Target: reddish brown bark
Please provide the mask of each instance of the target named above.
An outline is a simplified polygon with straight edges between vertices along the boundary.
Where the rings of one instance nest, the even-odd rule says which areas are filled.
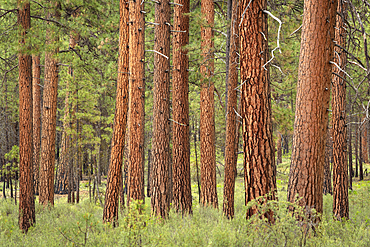
[[[229,61],[228,84],[227,99],[228,97],[227,106],[226,133],[225,152],[225,169],[224,192],[223,210],[224,214],[227,218],[234,218],[234,200],[235,182],[235,178],[237,159],[237,131],[236,126],[237,96],[237,92],[236,88],[238,83],[238,63],[239,59],[238,55],[239,47],[239,40],[238,36],[239,30],[238,5],[238,1],[234,1],[232,8],[232,12],[230,32],[230,42],[229,55],[230,53]]]
[[[144,17],[144,2],[131,0],[129,2],[129,100],[129,153],[128,176],[128,187],[129,185],[128,203],[132,200],[144,200],[144,109],[145,85],[144,64],[145,60],[144,55],[144,30],[145,26]]]
[[[58,52],[58,48],[53,48],[45,53],[45,79],[43,95],[42,123],[41,142],[40,180],[39,191],[40,193],[39,202],[44,205],[50,204],[54,206],[54,178],[55,156],[56,121],[58,76],[58,63],[55,56]],[[59,41],[54,29],[53,31],[49,26],[47,32],[47,44],[51,45]],[[52,18],[52,16],[59,17],[59,4],[57,4],[54,9],[54,14],[48,14],[49,18]],[[48,21],[48,25],[55,25],[49,22]]]
[[[41,133],[41,79],[40,81],[41,73],[40,60],[40,56],[33,56],[32,74],[33,102],[33,183],[35,196],[39,194],[39,179],[40,157]]]
[[[155,22],[159,24],[155,26],[155,37],[154,50],[164,55],[154,54],[154,79],[153,102],[153,127],[152,150],[152,179],[151,208],[154,214],[165,218],[168,216],[170,203],[170,185],[169,172],[170,146],[169,148],[170,138],[169,128],[170,108],[169,102],[170,96],[170,79],[169,75],[170,71],[170,26],[166,24],[170,22],[170,6],[168,0],[161,0],[161,3],[155,5]]]
[[[26,54],[26,50],[29,49],[29,44],[26,43],[26,34],[31,25],[30,20],[30,3],[27,1],[18,1],[18,23],[20,31],[20,53],[18,57],[19,59],[19,140],[19,182],[20,186],[19,203],[19,225],[20,229],[27,233],[29,227],[35,223],[35,212],[33,184],[33,164],[32,160],[33,156],[33,136],[32,113],[33,109],[32,105],[32,60],[31,56]]]
[[[330,62],[333,58],[333,44],[336,7],[336,1],[312,0],[306,0],[304,4],[304,10],[302,30],[302,38],[298,76],[298,83],[294,129],[293,148],[292,154],[288,188],[288,200],[292,202],[296,200],[297,196],[302,198],[299,202],[300,205],[304,206],[308,213],[314,208],[321,214],[323,210],[323,196],[322,192],[323,180],[323,170],[325,158],[325,150],[328,120],[328,110],[330,94],[331,71],[331,66]]]
[[[363,162],[367,164],[369,163],[368,152],[368,136],[367,125],[366,123],[362,129],[362,138],[361,136],[362,144],[362,158]]]
[[[332,145],[330,132],[330,128],[328,128],[327,135],[327,142],[325,148],[325,155],[324,172],[323,189],[323,193],[326,194],[332,194],[331,171],[331,151]]]
[[[278,138],[276,146],[277,144],[277,158],[276,165],[278,165],[282,163],[282,136],[279,132],[278,134]]]
[[[214,5],[213,0],[201,0],[201,11],[204,25],[201,28],[201,41],[203,61],[200,68],[200,71],[202,75],[201,83],[200,106],[200,129],[201,151],[201,203],[205,206],[209,205],[218,208],[218,202],[216,184],[216,172],[215,149],[215,131],[214,96],[214,83],[212,78],[214,71],[214,60],[213,62],[214,54],[213,32],[214,22]]]
[[[346,82],[341,78],[345,78],[345,73],[336,67],[333,67],[332,92],[332,115],[333,137],[333,210],[334,218],[338,220],[344,218],[349,219],[348,184],[347,148],[346,109]],[[338,1],[337,11],[341,15],[337,14],[336,19],[335,39],[336,43],[342,47],[345,47],[346,41],[346,31],[345,27],[346,9],[346,4],[341,0]],[[347,54],[338,47],[334,47],[335,51],[339,54],[339,57],[334,56],[334,60],[342,70],[344,70],[347,62]],[[350,156],[352,156],[352,152],[350,152]]]
[[[119,197],[120,185],[123,184],[122,179],[122,170],[127,122],[128,102],[128,88],[129,84],[128,77],[129,66],[128,31],[128,26],[127,24],[129,20],[128,15],[129,12],[128,7],[128,3],[124,0],[120,0],[120,26],[119,47],[118,70],[115,118],[110,161],[107,185],[103,215],[103,221],[113,221],[114,226],[118,220],[119,202]]]
[[[240,40],[240,64],[242,89],[241,96],[243,128],[244,152],[244,171],[246,200],[246,204],[255,199],[262,196],[266,199],[275,199],[274,191],[276,182],[274,181],[275,167],[274,146],[272,136],[271,111],[271,102],[269,76],[268,65],[266,65],[268,59],[267,24],[267,15],[263,12],[266,8],[266,1],[262,0],[252,1],[245,0],[241,2],[240,13],[244,11],[250,3],[248,11],[246,11],[239,30]],[[247,218],[257,213],[257,207],[251,207],[247,213]],[[272,212],[265,215],[271,220]]]
[[[183,213],[192,213],[192,200],[190,174],[190,147],[189,124],[189,107],[188,92],[189,88],[188,81],[188,59],[187,50],[183,47],[189,43],[189,16],[184,14],[189,13],[190,0],[180,0],[177,2],[183,6],[174,5],[174,22],[173,26],[176,31],[186,31],[186,33],[182,32],[174,32],[172,41],[173,51],[173,70],[172,79],[173,77],[172,91],[173,95],[172,100],[173,117],[174,121],[172,127],[173,135],[172,140],[173,150],[172,152],[173,156],[172,160],[173,172],[173,202],[172,204],[175,211],[180,211]]]

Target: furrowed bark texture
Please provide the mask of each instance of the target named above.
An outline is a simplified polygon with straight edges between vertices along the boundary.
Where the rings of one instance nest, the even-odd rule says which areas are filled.
[[[230,219],[234,217],[234,202],[235,180],[237,157],[237,147],[236,143],[237,131],[236,127],[237,95],[237,90],[235,90],[238,84],[238,63],[239,59],[238,55],[239,47],[239,35],[238,1],[234,1],[232,8],[232,12],[230,32],[231,38],[230,36],[229,61],[228,84],[228,89],[227,94],[228,98],[227,105],[226,133],[225,152],[225,168],[224,191],[223,211],[225,216]]]
[[[160,4],[155,4],[155,22],[159,24],[155,26],[155,39],[154,50],[163,54],[154,54],[154,81],[153,104],[153,127],[152,150],[152,183],[151,208],[153,213],[164,218],[168,217],[170,202],[170,181],[169,177],[170,141],[169,125],[170,111],[170,75],[170,26],[165,23],[170,23],[170,6],[168,0],[161,0]],[[167,58],[163,56],[164,54]]]
[[[39,181],[40,159],[41,133],[41,79],[40,81],[41,73],[40,60],[40,56],[33,56],[32,74],[33,106],[33,183],[35,196],[39,194]]]
[[[346,110],[346,82],[339,77],[345,78],[345,74],[335,66],[333,66],[332,95],[332,115],[333,137],[333,210],[334,218],[338,220],[344,218],[349,219],[348,185],[347,147]],[[345,27],[346,27],[345,20],[346,16],[346,5],[343,0],[338,0],[337,12],[341,14],[336,16],[335,42],[342,47],[346,47],[346,37],[347,35]],[[343,71],[345,69],[347,61],[347,54],[338,47],[334,47],[335,51],[339,54],[339,58],[334,55],[334,60],[340,67]],[[336,75],[335,74],[341,75],[340,77]]]
[[[203,61],[200,69],[202,77],[201,82],[200,109],[200,128],[201,150],[201,203],[205,206],[209,205],[218,208],[218,202],[216,186],[216,172],[215,149],[215,130],[214,107],[214,85],[213,81],[214,65],[213,56],[214,50],[213,36],[214,18],[214,5],[213,0],[201,0],[201,11],[204,24],[201,28],[201,41]]]
[[[130,0],[129,3],[129,157],[128,180],[129,192],[128,203],[132,200],[144,200],[144,156],[144,100],[145,95],[144,54],[144,13],[140,12],[144,10],[144,2],[140,1]]]
[[[187,49],[182,48],[189,43],[189,16],[184,14],[189,13],[190,0],[180,0],[177,2],[183,6],[174,5],[174,15],[173,28],[178,31],[186,31],[186,33],[182,32],[174,32],[172,42],[173,51],[172,100],[173,117],[174,121],[172,127],[173,134],[172,138],[173,152],[172,150],[173,158],[173,203],[172,205],[175,211],[179,212],[192,214],[191,176],[190,175],[190,147],[189,124],[189,107],[188,92],[189,88],[188,81],[188,60]]]
[[[322,213],[323,209],[323,196],[322,192],[323,180],[323,172],[328,119],[328,110],[330,93],[331,71],[332,73],[330,61],[333,59],[333,45],[336,7],[336,1],[318,0],[306,0],[304,4],[304,9],[299,67],[294,130],[293,146],[288,188],[288,200],[292,202],[295,201],[297,196],[302,197],[299,204],[305,207],[308,212],[314,207],[318,213]]]
[[[58,52],[58,48],[52,48],[52,50],[45,53],[45,78],[43,96],[42,122],[41,143],[40,179],[40,186],[39,190],[40,194],[39,199],[40,204],[46,205],[49,203],[54,206],[54,178],[55,156],[56,119],[58,78],[58,67],[56,58],[54,57]],[[58,38],[55,30],[48,28],[47,31],[47,44],[52,44],[57,42]],[[57,18],[60,16],[58,9],[60,6],[58,3],[55,7],[53,15]],[[51,19],[52,15],[47,14]],[[54,24],[48,23],[49,26]]]
[[[33,115],[32,98],[32,59],[30,55],[24,54],[26,49],[28,49],[28,45],[26,42],[26,37],[27,31],[30,27],[30,3],[27,1],[18,1],[18,24],[21,30],[19,43],[21,50],[20,54],[18,55],[19,63],[19,139],[19,182],[20,186],[19,201],[19,225],[20,229],[27,233],[29,227],[35,223],[35,212],[33,184],[33,164],[32,160],[33,156],[33,130],[32,119]]]
[[[127,25],[129,20],[129,8],[128,3],[124,0],[120,0],[120,20],[119,43],[118,75],[117,82],[116,103],[115,118],[110,161],[108,173],[108,177],[103,214],[103,221],[113,222],[114,227],[118,219],[120,186],[122,183],[122,172],[123,160],[127,122],[128,105],[129,69],[129,50],[128,46],[129,38],[129,26]]]
[[[251,201],[259,197],[263,196],[267,199],[275,199],[274,193],[276,182],[274,182],[274,169],[275,165],[274,146],[272,135],[271,110],[271,102],[268,65],[264,66],[268,59],[268,43],[266,39],[268,35],[267,22],[267,15],[263,12],[266,8],[266,0],[261,0],[253,1],[251,4],[249,0],[242,0],[240,8],[240,13],[242,13],[250,3],[249,9],[245,13],[245,15],[239,30],[240,40],[240,56],[241,66],[240,64],[242,89],[241,95],[242,111],[244,150],[244,169],[246,200],[246,204]],[[251,207],[246,214],[248,218],[257,212],[257,207]],[[272,212],[270,212],[265,215],[271,220]],[[267,196],[268,193],[272,193],[271,195]]]

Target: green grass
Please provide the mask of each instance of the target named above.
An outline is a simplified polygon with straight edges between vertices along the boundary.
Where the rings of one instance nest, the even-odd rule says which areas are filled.
[[[146,198],[145,205],[133,204],[134,210],[122,212],[119,218],[119,227],[115,228],[102,223],[102,206],[91,203],[88,198],[83,198],[80,204],[71,205],[66,203],[66,198],[62,197],[56,200],[54,207],[45,209],[36,202],[36,225],[25,235],[18,228],[18,206],[14,205],[15,201],[0,199],[0,246],[306,246],[370,246],[370,181],[355,182],[353,188],[349,195],[350,205],[350,220],[342,222],[334,221],[332,217],[332,195],[324,195],[324,211],[321,223],[315,226],[315,232],[311,231],[307,232],[287,210],[286,194],[288,174],[284,167],[289,166],[289,159],[284,159],[282,164],[278,168],[279,172],[277,181],[279,201],[270,203],[266,206],[260,208],[261,212],[270,209],[274,210],[276,217],[276,224],[270,225],[264,220],[257,216],[247,220],[245,218],[244,192],[243,178],[238,178],[236,182],[235,203],[236,217],[232,220],[227,220],[222,215],[222,202],[223,184],[219,178],[218,190],[220,210],[201,207],[198,202],[197,185],[193,183],[193,208],[194,212],[192,216],[184,216],[171,212],[168,220],[163,220],[150,216],[150,199]],[[138,214],[139,207],[144,213]],[[307,220],[308,224],[315,224]]]

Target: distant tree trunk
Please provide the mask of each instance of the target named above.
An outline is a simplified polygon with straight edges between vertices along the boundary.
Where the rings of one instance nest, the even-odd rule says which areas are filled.
[[[129,83],[129,137],[129,155],[128,178],[129,193],[128,198],[128,203],[132,200],[140,200],[144,201],[144,161],[143,157],[144,151],[144,117],[145,109],[144,105],[145,89],[145,83],[144,64],[145,60],[144,53],[144,31],[145,26],[144,15],[144,2],[140,1],[130,1],[129,4]]]
[[[238,1],[235,1],[232,7],[232,16],[231,27],[229,28],[230,42],[228,61],[228,75],[227,106],[226,129],[225,154],[225,167],[224,190],[223,213],[229,219],[234,218],[234,202],[235,180],[237,157],[237,148],[236,141],[237,135],[236,122],[237,100],[237,92],[235,89],[238,84],[238,60],[239,42],[238,31],[239,27],[238,10]],[[232,4],[231,0],[229,0],[228,4]]]
[[[18,56],[19,62],[18,64],[19,68],[19,160],[20,182],[19,220],[19,227],[23,232],[27,232],[30,226],[32,226],[35,222],[35,212],[33,184],[33,164],[32,160],[33,154],[33,137],[32,112],[33,108],[32,95],[32,57],[26,53],[30,47],[26,40],[26,34],[31,25],[30,22],[30,5],[29,1],[24,1],[18,0],[18,22],[20,33],[19,45],[21,49]],[[5,187],[3,189],[5,192]]]
[[[362,158],[363,162],[367,164],[369,163],[368,152],[368,141],[367,136],[368,138],[368,133],[367,129],[368,129],[367,123],[366,122],[363,126],[362,131],[362,139],[361,137],[362,143]]]
[[[43,95],[42,123],[41,142],[40,180],[39,190],[40,194],[39,198],[39,202],[45,206],[49,203],[54,206],[54,177],[55,155],[56,120],[58,85],[58,63],[55,56],[58,52],[58,48],[54,48],[54,49],[45,53],[45,79]],[[50,45],[58,42],[57,32],[56,34],[49,26],[47,29],[47,39],[46,43]],[[53,10],[54,14],[48,13],[48,19],[53,17],[58,18],[60,17],[59,9],[61,4],[57,3]],[[48,25],[55,25],[49,22],[48,21]]]
[[[35,196],[39,194],[39,180],[40,160],[40,156],[41,134],[41,77],[40,56],[33,56],[32,74],[33,102],[33,184]]]
[[[352,124],[348,124],[348,154],[349,172],[349,189],[353,190],[352,189],[352,183],[354,175],[353,164],[352,144]],[[349,123],[351,122],[351,118],[350,116],[348,121]],[[349,94],[349,99],[351,96],[351,94]],[[351,111],[349,115],[351,115]]]
[[[327,133],[327,142],[325,148],[325,155],[324,172],[323,191],[324,194],[332,194],[331,172],[331,163],[330,154],[331,150],[330,132],[330,128],[328,128]]]
[[[268,59],[268,33],[266,9],[267,0],[258,0],[251,2],[248,0],[242,0],[240,8],[240,14],[249,6],[249,9],[245,13],[239,29],[240,45],[240,68],[242,88],[241,93],[242,111],[244,150],[244,167],[245,189],[246,194],[245,203],[247,203],[262,196],[265,200],[269,199],[274,200],[276,187],[274,145],[272,136],[271,103],[269,75],[269,71],[267,63]],[[258,208],[254,206],[247,211],[247,218],[258,212]],[[272,211],[265,214],[269,221],[273,221],[272,216]]]
[[[119,200],[120,187],[122,183],[122,170],[125,141],[127,124],[128,104],[128,97],[129,77],[128,73],[129,69],[129,50],[128,45],[129,39],[128,26],[127,24],[129,20],[128,15],[129,12],[128,7],[128,3],[124,0],[120,0],[120,19],[119,42],[118,76],[117,81],[116,106],[114,126],[114,130],[112,139],[110,163],[108,173],[107,187],[105,197],[105,201],[103,213],[103,220],[113,222],[114,227],[118,221]],[[124,201],[120,201],[123,205]]]
[[[187,49],[184,49],[184,46],[189,44],[189,15],[188,17],[190,1],[188,0],[180,0],[176,2],[183,6],[174,6],[174,17],[173,26],[176,31],[186,31],[184,32],[174,32],[172,42],[173,52],[172,97],[173,118],[174,120],[172,130],[173,133],[172,138],[173,148],[172,152],[173,158],[172,166],[173,176],[173,207],[176,212],[180,211],[184,214],[187,213],[192,214],[192,208],[191,182],[190,167],[190,147],[189,124],[189,106],[188,93],[189,89],[188,80],[188,60]]]
[[[358,126],[356,126],[355,137],[355,177],[358,177],[358,167],[359,157],[358,153],[359,154],[358,150],[359,136],[359,131]],[[355,119],[356,123],[358,120],[357,116]]]
[[[170,157],[170,128],[169,124],[170,112],[170,40],[170,26],[167,24],[170,23],[170,9],[169,0],[162,0],[160,4],[155,4],[155,22],[159,24],[155,26],[154,50],[162,54],[154,54],[154,79],[153,102],[153,127],[152,150],[152,184],[151,207],[153,213],[164,218],[168,217],[170,202],[170,179],[169,175]]]
[[[278,138],[276,146],[277,144],[277,160],[276,165],[278,165],[282,163],[282,136],[279,132],[278,134]]]
[[[325,150],[328,120],[328,113],[330,94],[330,86],[332,75],[331,65],[330,62],[333,58],[333,46],[336,6],[336,1],[316,0],[305,0],[303,17],[302,32],[298,78],[296,107],[292,156],[288,187],[288,200],[293,203],[299,195],[300,199],[299,204],[305,207],[308,215],[314,207],[318,213],[323,213],[323,171],[325,159]],[[319,217],[312,220],[319,220]]]
[[[151,160],[152,162],[151,151],[152,153],[151,149],[148,149],[148,158],[147,175],[147,197],[151,197],[151,185],[152,181],[151,180],[152,176],[151,172],[152,168]]]
[[[199,172],[198,159],[197,142],[197,131],[195,130],[196,122],[197,121],[193,121],[193,129],[194,145],[195,155],[196,169],[197,183],[198,187],[199,203],[201,203],[201,192],[200,179]]]
[[[363,154],[362,143],[363,143],[362,141],[363,137],[361,131],[362,133],[362,130],[360,126],[359,128],[358,134],[359,138],[359,155],[358,153],[359,159],[359,181],[362,181],[363,179]]]
[[[338,220],[344,218],[349,219],[348,186],[347,148],[346,109],[346,82],[341,78],[345,78],[345,73],[335,66],[333,66],[332,73],[333,71],[332,86],[333,84],[332,93],[332,122],[333,130],[332,134],[333,140],[333,210],[334,218]],[[337,11],[336,20],[335,39],[336,43],[342,47],[345,47],[346,39],[346,30],[345,26],[346,10],[346,5],[343,0],[338,0]],[[334,61],[343,70],[345,69],[347,61],[347,54],[338,47],[334,47],[335,50],[339,56],[334,56]],[[349,155],[352,155],[351,150]]]
[[[201,9],[202,17],[204,20],[205,26],[201,26],[201,42],[203,61],[200,67],[200,69],[202,76],[201,82],[200,117],[200,128],[201,150],[201,204],[205,206],[209,205],[218,208],[218,202],[216,184],[216,172],[215,149],[215,125],[214,102],[214,84],[213,80],[214,66],[214,45],[213,41],[214,13],[214,5],[213,0],[201,0]]]

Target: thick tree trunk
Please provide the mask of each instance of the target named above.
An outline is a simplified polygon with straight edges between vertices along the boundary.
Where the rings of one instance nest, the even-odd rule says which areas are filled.
[[[32,93],[32,60],[31,56],[26,54],[29,44],[26,43],[26,34],[31,25],[30,22],[30,5],[29,1],[22,1],[18,0],[18,22],[20,33],[20,39],[19,41],[21,50],[18,56],[19,62],[18,64],[19,68],[19,161],[20,183],[19,219],[19,226],[22,231],[27,232],[30,226],[35,223],[35,212],[33,184],[33,141],[32,143],[33,135],[32,115],[33,110]]]
[[[33,182],[35,196],[39,194],[39,180],[40,160],[40,156],[41,134],[41,77],[40,56],[33,56],[32,75],[32,80],[33,86],[32,84],[33,96]]]
[[[129,4],[124,0],[120,0],[120,15],[119,48],[118,71],[117,85],[115,118],[110,161],[107,185],[103,215],[103,220],[112,222],[115,225],[118,219],[120,185],[122,184],[122,170],[125,142],[127,122],[128,105],[129,69],[129,52],[128,43],[129,39],[128,26],[127,24],[129,20],[128,16],[129,10],[128,11]],[[125,204],[122,200],[121,203]]]
[[[144,64],[145,60],[144,55],[144,31],[145,26],[144,15],[144,2],[131,0],[129,4],[129,85],[129,151],[128,178],[129,193],[128,198],[128,203],[132,200],[144,200],[144,156],[144,116],[145,112],[144,108],[145,86]]]
[[[234,202],[235,180],[237,157],[237,147],[236,143],[237,133],[236,124],[237,98],[237,92],[235,89],[238,84],[238,63],[239,59],[238,55],[239,47],[239,39],[238,35],[239,31],[238,5],[238,1],[235,1],[232,7],[232,19],[229,34],[231,35],[230,40],[228,69],[229,67],[228,76],[227,107],[225,153],[225,169],[224,192],[223,211],[225,216],[230,219],[234,217]],[[229,4],[231,4],[231,0],[229,0]]]
[[[304,207],[309,215],[314,207],[318,213],[323,213],[323,170],[325,159],[325,150],[328,120],[328,112],[330,93],[331,73],[332,71],[330,62],[333,58],[333,46],[336,6],[336,1],[312,0],[305,0],[302,30],[302,41],[301,46],[298,79],[295,121],[294,128],[293,149],[292,154],[288,188],[288,200],[292,202],[296,200],[298,195],[301,199],[298,203]]]
[[[168,0],[161,0],[161,4],[155,4],[155,22],[159,24],[155,26],[155,39],[154,50],[162,54],[154,54],[154,79],[153,102],[153,127],[152,150],[152,183],[151,208],[153,213],[163,218],[167,218],[169,212],[170,200],[170,179],[169,175],[170,147],[170,128],[169,124],[170,112],[170,58],[170,24],[170,6]]]
[[[42,123],[41,142],[40,180],[39,190],[40,194],[39,199],[40,204],[46,205],[49,203],[54,206],[54,178],[55,156],[56,119],[58,86],[58,63],[55,56],[58,52],[58,48],[54,48],[54,49],[45,53],[45,79],[43,95]],[[47,44],[51,45],[58,41],[58,34],[49,27],[47,30]],[[49,19],[53,16],[57,18],[60,17],[59,10],[61,4],[56,4],[53,14],[48,13]],[[46,25],[53,25],[55,24],[49,23]]]
[[[172,138],[173,152],[172,150],[173,158],[172,168],[173,174],[173,207],[175,211],[179,212],[192,214],[192,198],[191,191],[190,168],[190,147],[189,124],[189,107],[188,92],[189,88],[188,83],[188,59],[187,50],[183,47],[189,43],[189,15],[188,17],[190,1],[188,0],[180,0],[177,2],[183,6],[174,5],[174,22],[173,26],[176,31],[186,31],[184,32],[174,32],[172,41],[173,51],[173,70],[172,81],[173,79],[172,90],[173,95],[172,100],[173,117],[174,121],[172,127],[173,134]]]
[[[248,0],[243,0],[239,9],[242,14],[249,4],[249,8],[241,21],[241,25],[239,30],[240,40],[240,68],[242,88],[241,95],[242,108],[241,106],[243,126],[244,154],[244,171],[246,199],[245,204],[255,199],[262,196],[266,199],[275,199],[275,191],[276,187],[274,147],[272,135],[271,102],[269,76],[269,72],[267,63],[268,59],[268,41],[267,14],[263,12],[266,10],[266,0],[259,0],[251,2]],[[258,212],[257,206],[250,208],[247,212],[247,218]],[[272,211],[264,215],[272,222]],[[258,203],[263,203],[262,200]]]
[[[349,219],[348,186],[347,147],[346,110],[346,83],[343,79],[345,76],[344,72],[340,71],[345,69],[347,61],[347,54],[338,47],[334,47],[335,50],[339,56],[334,56],[334,62],[340,66],[341,70],[333,65],[332,94],[332,122],[333,130],[332,134],[333,140],[333,210],[334,218],[338,220],[344,218]],[[338,0],[337,11],[339,13],[336,17],[335,42],[342,47],[345,47],[346,39],[345,19],[346,6],[343,0]]]
[[[214,18],[214,5],[213,0],[201,0],[201,9],[202,17],[206,26],[201,27],[201,42],[203,61],[200,68],[202,76],[201,82],[200,107],[200,128],[201,150],[201,203],[205,206],[209,205],[218,208],[218,202],[216,184],[216,172],[215,149],[215,125],[214,102],[214,84],[213,80],[214,66],[213,56],[214,50],[213,36]]]

